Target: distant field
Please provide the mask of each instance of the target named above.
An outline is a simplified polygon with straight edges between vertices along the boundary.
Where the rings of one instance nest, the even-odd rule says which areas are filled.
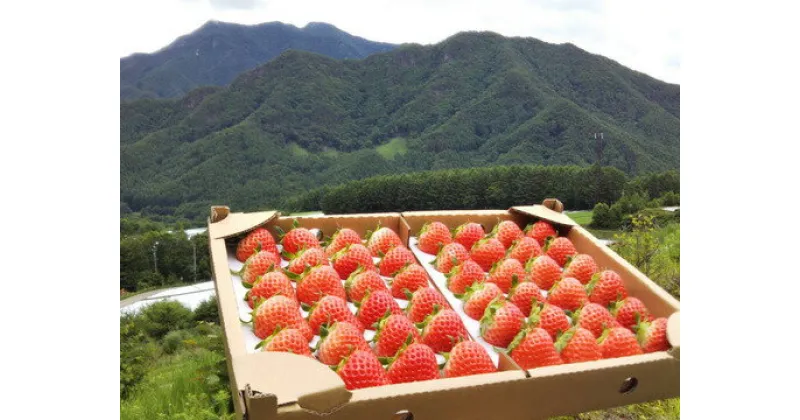
[[[567,215],[571,218],[576,222],[582,226],[587,226],[591,223],[592,219],[592,210],[586,210],[584,211],[579,211],[567,213]]]
[[[402,155],[406,154],[408,150],[407,141],[405,138],[395,137],[387,143],[376,147],[376,151],[383,157],[386,159],[392,159],[398,154]]]

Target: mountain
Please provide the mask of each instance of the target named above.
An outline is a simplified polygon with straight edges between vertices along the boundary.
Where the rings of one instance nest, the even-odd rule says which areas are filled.
[[[666,83],[569,44],[551,44],[530,38],[508,38],[492,33],[466,32],[431,46],[407,45],[360,60],[336,60],[316,54],[292,50],[236,78],[229,86],[194,90],[181,99],[137,101],[121,104],[121,208],[155,214],[206,215],[210,203],[227,204],[239,210],[273,207],[285,197],[320,186],[378,175],[423,170],[521,164],[614,166],[632,175],[679,168],[680,86]],[[603,132],[603,142],[594,139],[595,132]]]
[[[294,49],[312,52],[339,59],[361,59],[374,53],[392,50],[396,45],[374,42],[351,35],[329,24],[323,23],[310,23],[302,28],[278,22],[255,25],[244,25],[214,21],[209,21],[197,30],[178,39],[168,46],[152,54],[136,54],[120,59],[121,81],[121,100],[143,98],[166,98],[183,96],[194,88],[207,85],[224,86],[241,73],[263,64],[286,50]]]

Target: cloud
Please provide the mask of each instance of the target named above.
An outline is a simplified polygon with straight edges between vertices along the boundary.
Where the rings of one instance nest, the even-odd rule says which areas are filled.
[[[212,7],[217,10],[226,10],[230,9],[241,10],[249,10],[254,9],[259,1],[257,0],[209,0]]]

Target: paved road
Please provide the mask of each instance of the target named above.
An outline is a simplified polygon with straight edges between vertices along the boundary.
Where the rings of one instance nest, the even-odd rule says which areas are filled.
[[[120,301],[120,313],[126,313],[134,312],[155,302],[164,301],[178,301],[193,310],[201,303],[207,300],[215,295],[213,281],[205,281],[207,282],[197,283],[191,285],[157,290],[143,293],[124,300]]]

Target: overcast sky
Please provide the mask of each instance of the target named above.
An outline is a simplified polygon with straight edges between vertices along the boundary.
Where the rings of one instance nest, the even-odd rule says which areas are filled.
[[[427,0],[386,1],[316,0],[122,0],[118,6],[123,18],[120,22],[121,39],[119,55],[123,57],[135,52],[153,52],[210,20],[250,24],[279,21],[301,27],[310,22],[328,22],[349,33],[372,40],[395,43],[412,42],[423,44],[437,43],[458,32],[469,30],[488,30],[508,36],[532,37],[555,43],[570,42],[585,50],[611,58],[626,66],[671,83],[680,83],[680,66],[681,62],[679,6],[677,2],[630,0]]]

